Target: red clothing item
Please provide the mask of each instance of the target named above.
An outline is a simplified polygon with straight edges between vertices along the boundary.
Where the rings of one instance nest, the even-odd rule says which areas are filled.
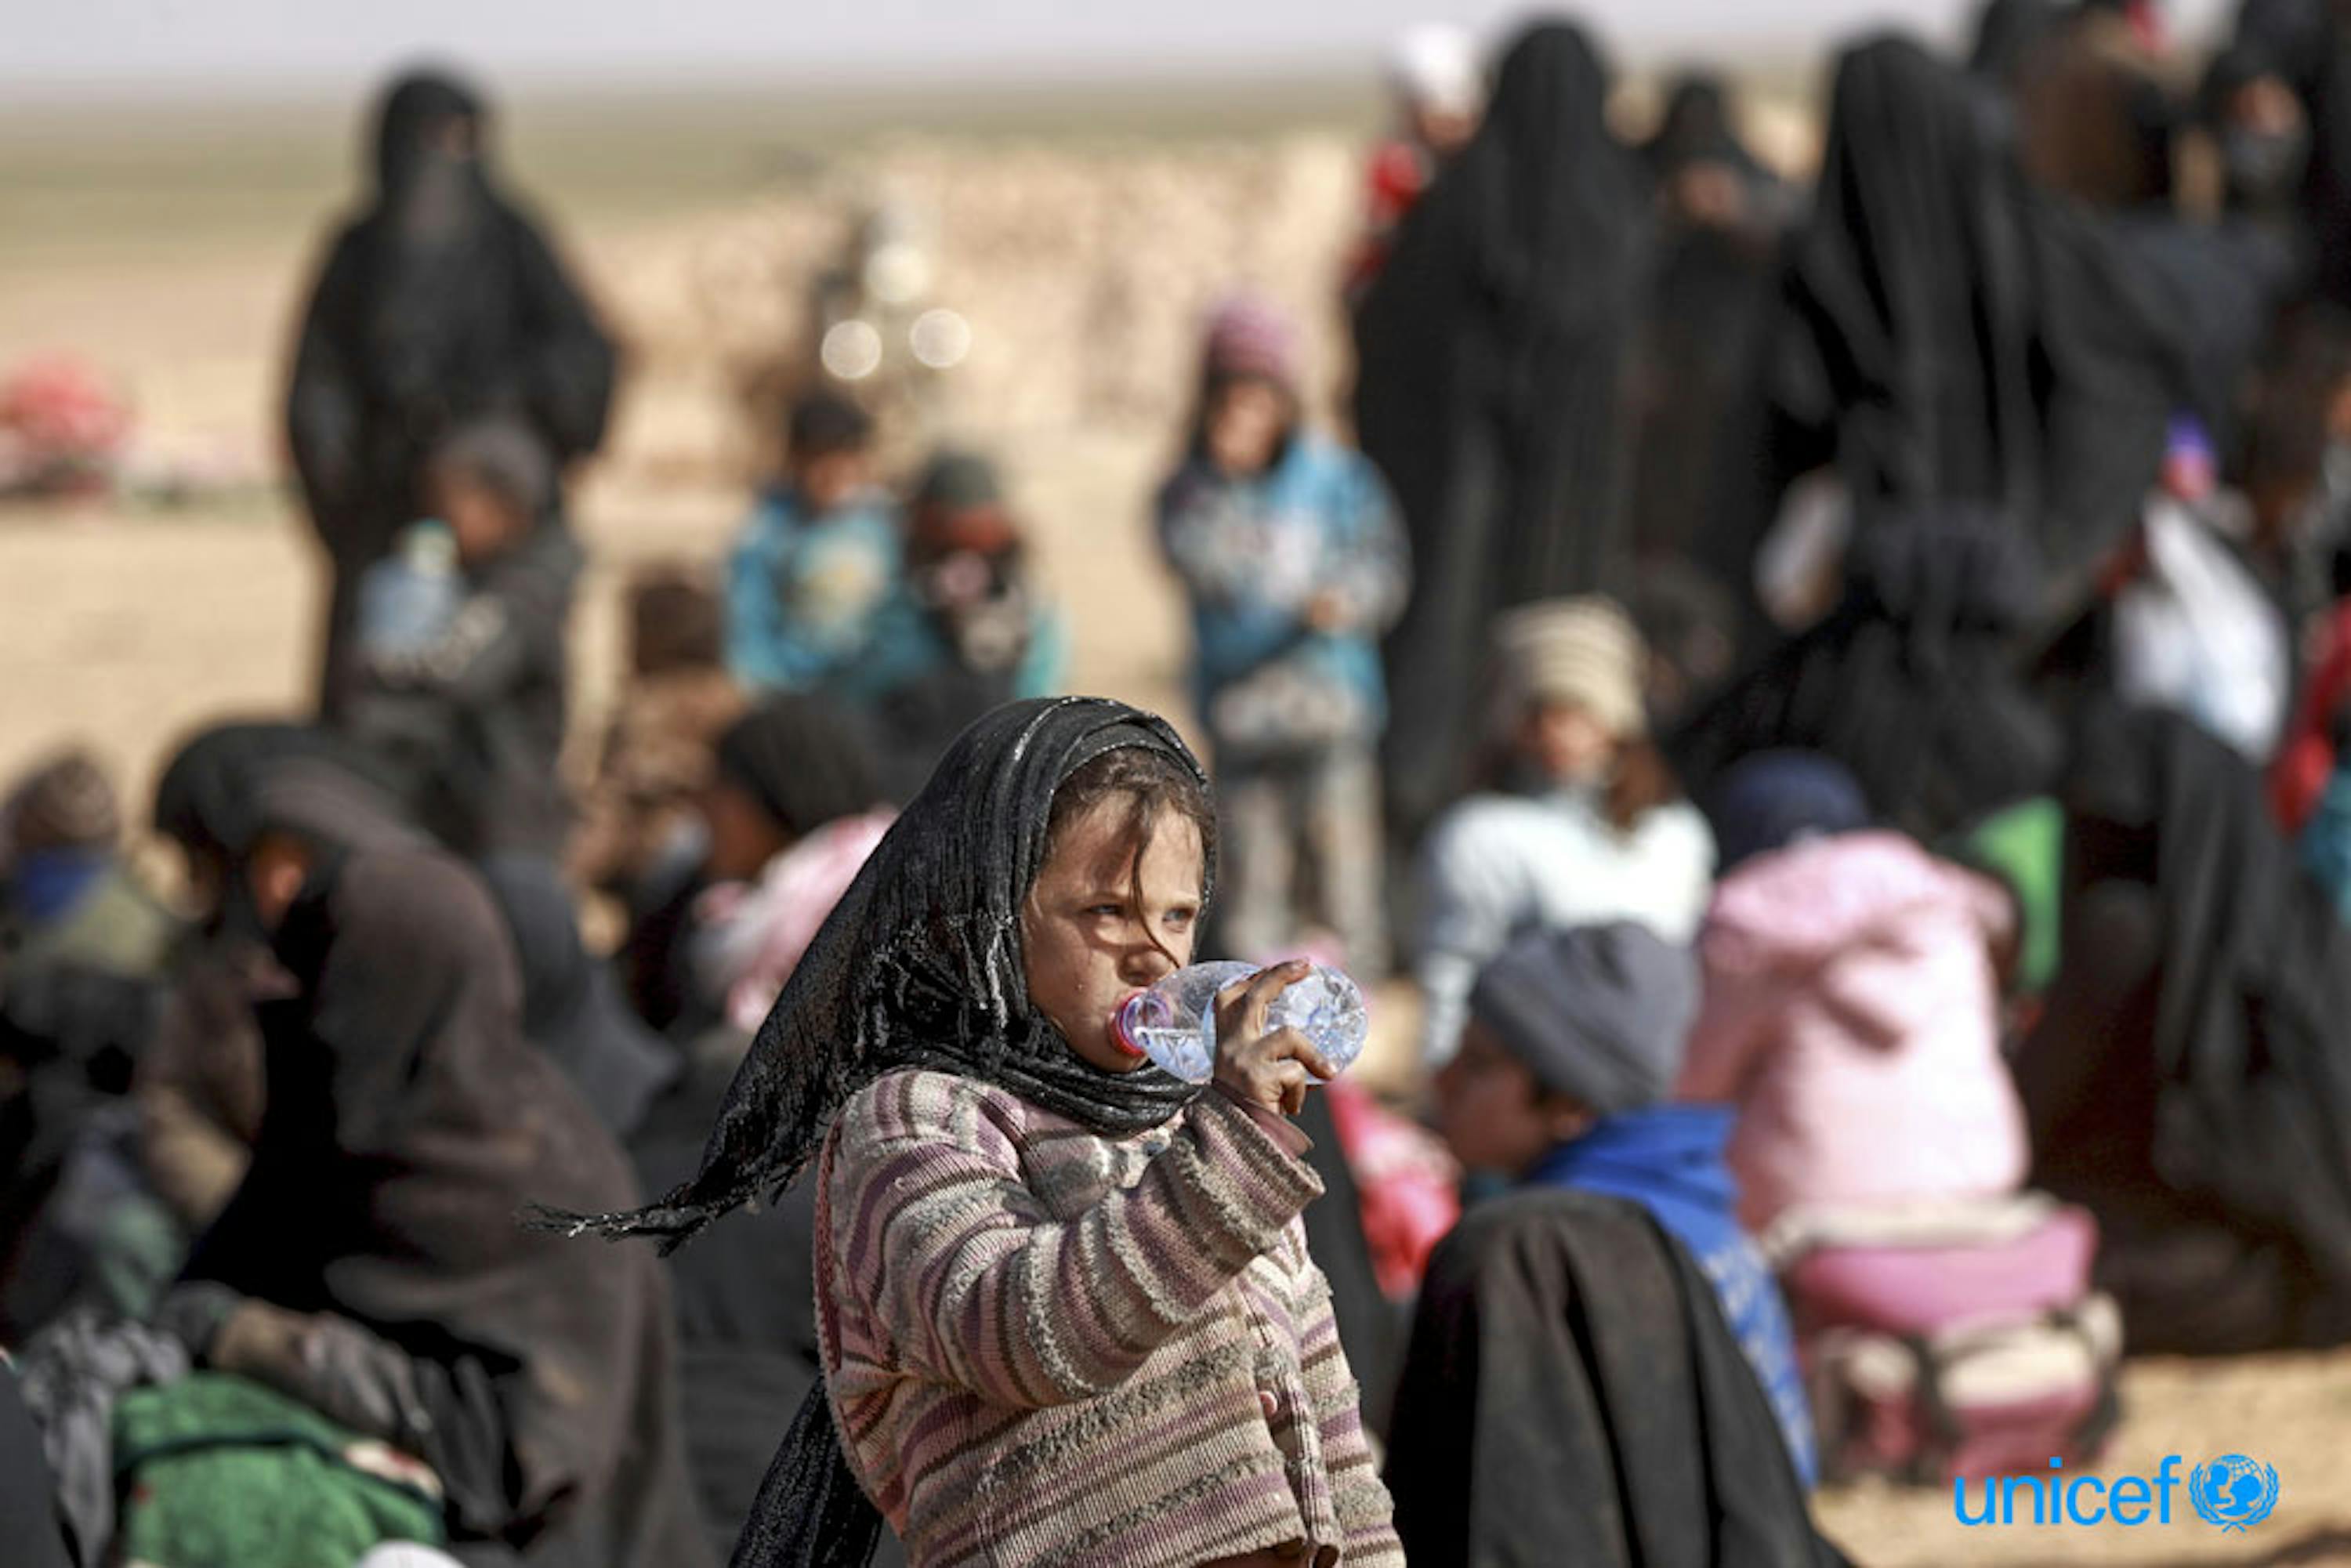
[[[1433,175],[1433,164],[1425,149],[1405,138],[1393,138],[1375,146],[1367,169],[1364,231],[1354,250],[1347,268],[1346,287],[1350,298],[1360,298],[1375,279],[1388,258],[1397,229],[1426,188]]]
[[[1459,1219],[1459,1169],[1441,1143],[1424,1129],[1384,1109],[1362,1086],[1343,1078],[1323,1087],[1339,1140],[1356,1183],[1362,1222],[1379,1286],[1391,1300],[1406,1301],[1417,1291],[1432,1251]]]
[[[2333,731],[2335,718],[2351,700],[2351,598],[2337,603],[2325,625],[2311,674],[2270,775],[2273,812],[2290,834],[2298,834],[2306,823],[2337,764]]]

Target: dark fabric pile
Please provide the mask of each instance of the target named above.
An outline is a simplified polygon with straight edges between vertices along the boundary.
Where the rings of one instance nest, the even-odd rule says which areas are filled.
[[[2004,518],[1981,509],[1950,506],[1866,520],[1848,561],[1846,597],[1823,622],[1787,643],[1690,718],[1667,747],[1691,793],[1704,800],[1730,767],[1755,751],[1792,748],[1823,753],[1854,774],[1877,818],[1930,841],[2048,788],[2063,760],[2063,736],[2020,672],[2017,635],[2028,622],[2038,594],[2032,553]]]
[[[1392,714],[1384,742],[1390,821],[1408,841],[1461,789],[1476,730],[1462,694],[1475,687],[1491,615],[1510,605],[1604,587],[1620,569],[1625,543],[1625,381],[1648,248],[1647,187],[1633,154],[1615,141],[1604,120],[1609,73],[1584,33],[1555,22],[1530,28],[1504,54],[1482,129],[1414,208],[1356,320],[1355,423],[1363,449],[1385,475],[1405,519],[1416,590],[1384,649]]]
[[[463,423],[497,413],[525,420],[561,463],[592,451],[601,441],[615,368],[614,351],[533,220],[500,191],[484,165],[488,110],[474,91],[429,71],[405,77],[390,89],[378,116],[373,146],[374,201],[335,237],[304,317],[287,399],[287,434],[314,525],[336,568],[326,649],[329,706],[340,706],[345,655],[361,570],[386,552],[396,530],[420,516],[419,465],[437,440]]]
[[[0,1334],[14,1339],[33,1331],[77,1298],[104,1293],[99,1244],[109,1216],[89,1211],[98,1194],[73,1194],[75,1170],[113,1141],[105,1126],[131,1088],[137,1064],[154,1037],[166,1003],[160,975],[125,975],[77,965],[16,966],[0,977],[0,1068],[14,1083],[0,1100]]]
[[[39,1445],[31,1460],[54,1490],[53,1531],[61,1522],[64,1541],[78,1568],[99,1568],[107,1562],[116,1526],[118,1503],[111,1422],[117,1400],[137,1388],[170,1384],[189,1373],[192,1360],[183,1342],[168,1332],[86,1309],[66,1314],[25,1346],[21,1384],[10,1376],[12,1400],[17,1389]],[[24,1456],[11,1453],[6,1469],[14,1475]]]
[[[2266,814],[2257,775],[2236,755],[2178,715],[2105,707],[2085,717],[2062,793],[2068,819],[2064,964],[2045,1016],[2017,1061],[2038,1155],[2035,1184],[2091,1207],[2103,1227],[2100,1282],[2118,1298],[2134,1349],[2220,1354],[2339,1343],[2351,1334],[2351,933]]]
[[[677,1438],[668,1303],[656,1260],[638,1251],[578,1248],[517,1227],[517,1213],[533,1201],[594,1209],[626,1205],[636,1190],[623,1157],[559,1071],[523,1040],[512,948],[488,899],[464,869],[434,851],[393,849],[329,857],[282,923],[274,947],[299,993],[259,1009],[268,1060],[267,1108],[249,1175],[192,1260],[188,1275],[298,1313],[331,1313],[357,1323],[404,1354],[399,1406],[422,1408],[399,1432],[444,1478],[455,1539],[506,1545],[531,1564],[695,1563],[703,1551]]]
[[[1415,1564],[1462,1564],[1483,1568],[1570,1563],[1625,1568],[1789,1568],[1842,1563],[1844,1558],[1815,1531],[1773,1413],[1716,1306],[1713,1290],[1684,1252],[1640,1209],[1621,1200],[1549,1190],[1513,1195],[1474,1208],[1433,1256],[1413,1331],[1385,1474],[1405,1549]]]

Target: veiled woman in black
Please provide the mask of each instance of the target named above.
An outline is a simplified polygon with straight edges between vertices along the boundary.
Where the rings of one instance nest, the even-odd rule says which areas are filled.
[[[1525,32],[1505,54],[1482,129],[1406,219],[1393,256],[1358,313],[1355,412],[1360,444],[1389,479],[1405,519],[1417,580],[1409,606],[1384,648],[1392,711],[1383,756],[1391,826],[1406,844],[1462,788],[1475,734],[1473,689],[1490,618],[1504,607],[1606,587],[1623,554],[1626,368],[1647,246],[1645,184],[1635,160],[1605,126],[1608,70],[1584,33],[1572,25],[1546,22]]]
[[[1699,72],[1675,83],[1656,131],[1641,150],[1659,228],[1656,268],[1632,389],[1635,452],[1628,545],[1635,569],[1628,603],[1659,660],[1650,677],[1652,701],[1665,706],[1684,691],[1719,680],[1736,653],[1750,563],[1739,524],[1763,430],[1763,385],[1786,235],[1802,209],[1802,193],[1758,160],[1740,137],[1730,92],[1720,78]]]
[[[638,1190],[624,1155],[554,1061],[528,1043],[516,951],[492,897],[463,865],[424,842],[353,811],[348,791],[296,805],[282,749],[266,779],[266,740],[229,733],[165,781],[157,819],[187,850],[197,883],[219,895],[222,924],[264,944],[277,972],[249,1007],[264,1049],[265,1107],[248,1169],[203,1238],[162,1315],[203,1364],[267,1383],[359,1433],[423,1459],[438,1477],[453,1552],[470,1568],[693,1568],[705,1555],[678,1425],[671,1307],[658,1262],[639,1251],[574,1248],[516,1224],[531,1201],[600,1207],[632,1201]]]
[[[322,706],[336,708],[360,573],[387,551],[397,530],[419,516],[422,461],[436,442],[455,428],[490,415],[525,421],[563,464],[593,452],[602,438],[614,373],[614,350],[535,222],[506,196],[486,165],[488,110],[470,89],[445,75],[421,71],[402,78],[383,99],[375,128],[373,202],[337,235],[306,308],[287,403],[287,439],[308,507],[333,572],[323,652]]]
[[[1838,57],[1815,207],[1792,249],[1771,391],[1774,423],[1759,517],[1768,516],[1786,481],[1833,463],[1861,515],[1965,503],[2004,514],[2041,558],[2051,612],[2083,592],[2095,565],[2128,531],[2158,472],[2171,419],[2185,412],[2223,433],[2237,383],[2261,343],[2284,269],[2274,244],[2243,229],[2188,225],[2163,214],[2110,211],[2032,185],[1962,73],[1908,37],[1889,34],[1858,42]]]

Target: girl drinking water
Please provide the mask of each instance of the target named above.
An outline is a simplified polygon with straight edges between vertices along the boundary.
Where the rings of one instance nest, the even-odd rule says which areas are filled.
[[[1268,1004],[1306,967],[1287,965],[1230,988],[1218,999],[1217,1077],[1206,1090],[1178,1082],[1121,1045],[1111,1020],[1123,997],[1187,962],[1214,875],[1214,810],[1199,765],[1164,721],[1106,699],[1071,698],[1008,705],[967,730],[875,852],[786,987],[728,1095],[697,1176],[654,1208],[588,1222],[606,1231],[684,1238],[817,1166],[816,1277],[823,1378],[787,1437],[737,1550],[737,1563],[862,1563],[884,1516],[916,1564],[1097,1563],[1159,1565],[1402,1563],[1322,1275],[1307,1254],[1300,1213],[1322,1189],[1287,1117],[1329,1069],[1301,1035],[1265,1028]]]

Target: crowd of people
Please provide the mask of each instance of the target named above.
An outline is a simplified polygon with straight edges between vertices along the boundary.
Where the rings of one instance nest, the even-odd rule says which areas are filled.
[[[1296,320],[1238,288],[1201,324],[1196,394],[1151,510],[1169,582],[1188,605],[1195,753],[1164,717],[1088,695],[1004,476],[961,446],[893,475],[854,387],[812,380],[726,559],[648,570],[629,585],[625,689],[573,776],[566,632],[586,557],[565,497],[601,439],[618,359],[556,250],[497,176],[487,106],[448,77],[403,78],[372,128],[374,197],[329,250],[293,355],[287,432],[331,583],[312,711],[192,721],[144,815],[179,863],[167,889],[105,769],[65,748],[0,800],[0,1540],[37,1568],[851,1563],[1836,1563],[1808,1495],[1856,1475],[1928,1481],[2094,1462],[2117,1419],[2120,1356],[2339,1346],[2351,1322],[2351,24],[2322,5],[2247,0],[2226,47],[2199,65],[2146,0],[1991,0],[1967,60],[1889,33],[1836,54],[1816,176],[1767,165],[1720,78],[1676,80],[1646,140],[1626,141],[1593,36],[1542,20],[1494,51],[1441,27],[1408,36],[1334,309],[1353,327],[1350,417],[1319,428]],[[1417,1010],[1401,1088],[1382,1103],[1270,1016],[1313,960]],[[1256,969],[1217,997],[1210,1084],[1149,1065],[1113,1019],[1132,991],[1220,954]]]

